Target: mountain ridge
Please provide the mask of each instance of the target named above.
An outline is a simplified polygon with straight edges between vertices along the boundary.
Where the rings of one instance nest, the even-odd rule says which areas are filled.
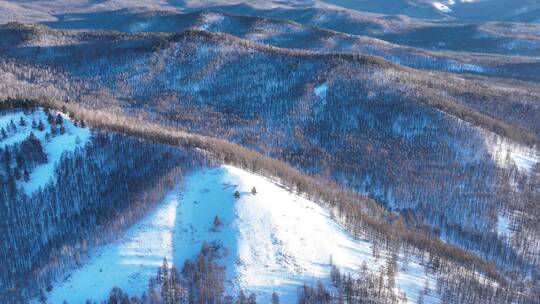
[[[447,75],[421,71],[393,63],[380,57],[355,53],[332,53],[307,50],[280,48],[247,40],[225,33],[208,32],[203,30],[190,29],[184,32],[165,34],[161,33],[131,34],[104,31],[100,32],[68,31],[66,33],[82,34],[82,39],[86,39],[88,33],[97,33],[96,40],[90,40],[94,44],[99,43],[101,48],[92,53],[88,52],[89,47],[83,47],[66,45],[57,47],[59,51],[67,52],[67,56],[89,56],[85,60],[98,56],[103,57],[112,56],[105,50],[106,42],[117,55],[125,50],[154,54],[168,50],[176,44],[189,42],[194,44],[207,43],[217,50],[219,45],[227,43],[227,48],[237,46],[249,52],[257,51],[271,55],[313,60],[320,59],[335,67],[339,67],[339,62],[344,61],[351,65],[357,64],[379,69],[379,73],[384,74],[385,69],[389,71],[391,75],[396,75],[396,84],[403,80],[408,87],[398,94],[410,95],[414,87],[425,94],[414,93],[414,98],[445,112],[481,126],[498,134],[515,137],[517,141],[527,144],[538,144],[537,135],[540,129],[536,130],[534,125],[514,124],[498,112],[504,109],[496,108],[505,103],[500,103],[488,110],[476,106],[472,107],[468,104],[458,100],[468,99],[471,94],[481,94],[473,99],[506,99],[508,92],[521,94],[521,99],[530,100],[538,99],[540,92],[532,87],[503,87],[483,81],[471,84],[472,86],[483,87],[480,91],[471,89],[464,90],[463,85],[471,82],[454,75]],[[4,49],[4,54],[27,61],[27,52],[43,52],[38,46],[23,47],[23,54],[18,54],[16,48]],[[66,55],[60,55],[58,59],[43,57],[43,63],[60,61],[56,66],[61,66]],[[535,103],[525,103],[519,102],[534,111]],[[428,93],[431,87],[439,97],[428,97],[433,93]],[[47,29],[50,33],[59,34],[61,38],[63,32]],[[14,26],[18,28],[23,25],[10,24],[7,29]],[[139,45],[136,49],[131,42]],[[435,79],[444,79],[444,81],[435,81]],[[447,93],[454,92],[454,96]],[[530,116],[536,112],[529,112]]]
[[[0,206],[1,253],[7,266],[0,271],[0,302],[50,301],[100,301],[153,304],[193,302],[256,303],[259,295],[263,301],[304,303],[477,303],[526,304],[538,302],[540,243],[540,190],[540,73],[540,23],[535,23],[535,1],[519,0],[504,7],[504,1],[398,0],[259,1],[216,0],[154,1],[35,0],[20,2],[0,1],[0,19]],[[347,253],[305,233],[329,227],[340,228],[331,239],[349,239]],[[144,220],[167,194],[187,196],[172,209],[155,209],[159,216]],[[69,292],[97,284],[104,285],[75,299]],[[175,243],[182,244],[173,259],[169,251]],[[328,247],[339,253],[327,263]],[[357,259],[352,269],[340,261]],[[255,231],[264,242],[245,236]],[[315,205],[295,204],[306,199]]]

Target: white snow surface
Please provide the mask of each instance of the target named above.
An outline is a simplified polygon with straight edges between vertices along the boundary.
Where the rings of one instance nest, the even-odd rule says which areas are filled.
[[[476,72],[481,73],[487,71],[484,67],[477,65],[472,64],[464,63],[454,60],[448,60],[447,68],[451,71],[464,72]]]
[[[396,282],[399,288],[406,293],[406,298],[409,303],[416,303],[421,293],[427,293],[423,295],[424,304],[439,303],[439,298],[435,290],[437,282],[434,278],[426,273],[425,268],[412,258],[408,263],[404,263],[402,258],[398,264],[399,268],[396,277]]]
[[[180,267],[186,258],[193,258],[199,251],[203,241],[219,241],[229,253],[218,261],[226,267],[228,290],[236,291],[236,287],[255,292],[260,303],[268,303],[272,292],[277,291],[283,303],[295,303],[297,287],[304,283],[328,282],[330,256],[343,272],[356,272],[364,261],[374,270],[384,263],[384,259],[375,260],[371,254],[371,246],[367,241],[354,239],[335,222],[327,211],[313,202],[294,194],[268,179],[231,166],[198,170],[187,177],[183,186],[169,193],[156,210],[130,229],[116,241],[94,250],[87,262],[56,284],[48,297],[50,303],[61,303],[65,299],[70,303],[83,303],[87,298],[99,301],[106,299],[111,288],[116,285],[130,294],[142,294],[146,289],[149,278],[155,274],[164,257]],[[398,274],[404,281],[399,286],[411,294],[409,298],[416,299],[425,279],[414,277],[424,272],[419,265],[411,265],[408,271]],[[212,229],[213,219],[217,214],[223,224],[218,231]],[[241,199],[235,199],[233,194],[237,189],[241,194]],[[251,193],[252,187],[256,187],[257,195]]]
[[[53,180],[54,170],[63,153],[73,151],[78,147],[84,146],[89,139],[91,134],[89,129],[75,126],[66,114],[60,113],[63,117],[66,132],[52,137],[48,140],[44,139],[46,134],[51,132],[51,128],[47,121],[47,116],[41,109],[25,114],[22,110],[12,111],[0,112],[0,128],[6,129],[12,120],[17,128],[16,132],[8,133],[8,137],[0,142],[1,148],[19,143],[26,139],[32,132],[40,140],[47,158],[47,163],[38,166],[30,172],[30,178],[28,182],[23,181],[18,183],[25,191],[29,195]],[[43,132],[32,128],[32,120],[41,121],[45,124],[45,128]],[[19,126],[19,120],[23,117],[26,122],[26,126]],[[52,113],[56,118],[56,112]]]
[[[67,276],[61,281],[55,284],[53,290],[47,295],[48,303],[55,304],[61,304],[65,299],[69,304],[84,303],[88,299],[93,299],[99,303],[107,298],[112,287],[117,286],[132,294],[142,294],[148,285],[149,279],[156,273],[157,269],[162,263],[164,258],[172,261],[172,237],[175,226],[176,209],[178,205],[177,193],[173,192],[167,196],[163,203],[153,213],[131,228],[118,240],[105,246],[100,247],[93,251],[92,257],[82,266]]]
[[[432,5],[437,9],[443,12],[448,13],[452,12],[452,10],[446,5],[440,2],[433,2]]]
[[[203,15],[203,22],[199,27],[200,30],[210,31],[211,29],[215,27],[219,27],[220,25],[225,19],[223,15],[210,12]]]
[[[510,237],[511,235],[511,219],[507,216],[501,213],[500,212],[497,216],[497,223],[496,228],[498,235]]]
[[[327,84],[326,82],[322,84],[316,87],[315,86],[314,92],[317,97],[322,98],[326,98],[327,92],[329,87],[328,86],[328,82]]]
[[[533,168],[540,160],[540,153],[536,147],[528,147],[513,143],[499,137],[486,137],[485,140],[487,149],[495,162],[501,167],[505,168],[512,164],[522,173],[530,173]]]

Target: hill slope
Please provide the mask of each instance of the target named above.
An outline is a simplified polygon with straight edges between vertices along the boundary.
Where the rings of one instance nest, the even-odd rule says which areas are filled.
[[[0,17],[0,24],[12,21],[25,22],[46,22],[56,27],[69,28],[102,28],[103,24],[125,23],[126,19],[135,18],[142,12],[176,13],[214,9],[246,15],[275,17],[293,20],[306,25],[314,25],[346,33],[367,35],[396,43],[433,49],[538,56],[540,11],[539,4],[532,0],[507,1],[503,0],[464,1],[402,0],[374,0],[358,1],[342,0],[308,1],[291,0],[281,1],[241,1],[231,0],[209,1],[136,1],[112,0],[99,2],[64,0],[60,1],[35,0],[31,1],[0,1],[0,11],[4,12]],[[141,23],[130,30],[144,30],[146,23]]]
[[[125,32],[165,32],[174,33],[192,29],[201,29],[206,31],[227,33],[262,44],[269,44],[277,47],[303,49],[325,52],[351,52],[379,56],[393,62],[415,68],[439,70],[453,72],[464,72],[521,79],[540,80],[535,67],[540,66],[540,59],[529,56],[514,56],[520,53],[513,50],[512,56],[504,56],[495,54],[428,50],[416,47],[408,47],[363,35],[355,35],[343,33],[314,26],[309,26],[287,20],[264,17],[254,17],[227,13],[219,11],[205,11],[183,14],[178,14],[167,12],[153,12],[135,13],[127,11],[117,11],[97,16],[82,16],[47,24],[52,27],[66,29],[84,29],[111,30]],[[513,33],[515,29],[511,30],[500,24],[496,28],[494,24],[484,30],[499,32],[504,29],[508,33]],[[384,31],[388,34],[392,31]]]
[[[486,258],[513,269],[527,269],[537,262],[532,258],[540,249],[535,240],[538,229],[533,222],[517,220],[521,228],[515,231],[529,242],[515,242],[496,233],[497,214],[524,214],[525,209],[535,219],[540,213],[533,204],[537,182],[538,138],[540,127],[536,122],[540,111],[538,87],[525,83],[509,83],[483,79],[470,79],[448,74],[413,70],[376,57],[344,53],[327,53],[281,48],[258,44],[226,34],[194,30],[177,34],[159,33],[131,33],[53,30],[43,27],[15,25],[9,38],[16,42],[17,47],[2,49],[5,82],[1,85],[0,96],[73,101],[94,109],[123,111],[131,115],[148,118],[189,131],[228,140],[290,163],[304,172],[323,175],[350,189],[367,194],[392,209],[410,215],[410,225],[430,228],[449,242],[475,252],[481,251]],[[531,160],[524,166],[517,166],[524,157]],[[524,187],[512,187],[518,179]],[[500,242],[501,246],[494,248],[492,242]],[[26,39],[29,31],[34,39]]]
[[[50,303],[61,303],[64,299],[71,303],[82,303],[88,299],[100,302],[107,299],[111,288],[116,285],[131,295],[141,295],[164,257],[180,267],[184,261],[195,256],[204,242],[219,244],[228,253],[219,260],[226,268],[227,293],[234,294],[240,289],[255,292],[260,303],[268,303],[272,292],[276,291],[284,303],[294,303],[297,299],[297,290],[300,286],[321,281],[330,286],[330,258],[343,272],[355,274],[365,262],[373,271],[386,265],[386,256],[374,257],[371,243],[353,238],[333,220],[327,211],[311,201],[293,194],[279,185],[267,179],[230,166],[223,166],[196,172],[187,177],[182,187],[170,193],[151,215],[132,227],[119,240],[97,249],[87,262],[54,286],[48,298]],[[424,289],[425,281],[435,286],[426,269],[413,259],[405,266],[400,262],[396,277],[397,288],[406,293],[408,299],[415,301]],[[438,299],[433,290],[425,299],[429,303]],[[222,223],[218,227],[213,224],[216,215]],[[238,190],[242,196],[237,200],[233,195]],[[250,192],[253,186],[258,191],[255,195]]]
[[[418,18],[437,19],[450,19],[472,21],[476,22],[485,21],[506,21],[510,20],[518,22],[539,22],[540,20],[535,18],[530,19],[530,14],[534,14],[534,11],[540,9],[540,5],[536,1],[528,0],[516,0],[512,1],[498,0],[389,0],[377,1],[371,0],[323,0],[322,2],[330,3],[355,10],[373,12],[387,14],[400,14]]]
[[[196,154],[191,154],[194,158],[185,159],[181,149],[162,146],[112,134],[96,134],[79,121],[72,120],[60,112],[28,107],[6,110],[2,101],[0,115],[0,218],[3,223],[0,227],[0,255],[3,265],[0,269],[0,303],[25,303],[42,288],[47,289],[53,279],[77,263],[93,245],[110,241],[117,233],[136,221],[155,204],[167,190],[167,177],[173,174],[179,176],[179,167],[186,164],[186,169],[196,162]]]
[[[58,114],[62,123],[64,131],[60,135],[58,130],[52,130],[57,127],[47,122],[48,118],[46,114],[40,110],[27,113],[20,111],[9,113],[4,113],[0,117],[0,130],[4,130],[6,137],[0,136],[0,149],[12,147],[26,140],[32,134],[41,142],[46,161],[38,165],[30,170],[27,180],[20,181],[19,185],[24,188],[25,192],[29,195],[41,188],[47,185],[47,183],[54,181],[54,170],[60,160],[63,153],[69,153],[84,146],[88,141],[90,137],[90,131],[75,125],[63,114]],[[43,129],[39,128],[39,123],[43,123]],[[54,121],[56,122],[57,117],[53,117]],[[51,133],[56,135],[51,137]],[[24,121],[24,125],[20,124]]]
[[[537,142],[528,132],[540,135],[540,127],[535,123],[539,109],[540,91],[534,82],[506,82],[488,78],[471,79],[440,73],[429,73],[407,68],[373,56],[345,53],[330,53],[281,48],[256,43],[230,35],[197,30],[191,30],[177,34],[165,33],[120,33],[114,32],[53,30],[44,26],[9,24],[1,27],[0,54],[4,56],[2,67],[5,71],[5,77],[21,73],[26,69],[51,69],[38,79],[32,78],[33,83],[39,79],[41,87],[48,86],[47,90],[64,95],[76,96],[82,94],[109,94],[113,97],[132,103],[155,96],[159,92],[171,93],[181,91],[197,95],[202,85],[195,83],[204,78],[196,64],[204,66],[207,78],[215,78],[216,82],[203,85],[221,86],[226,81],[230,82],[241,81],[247,86],[247,75],[264,66],[279,87],[299,88],[290,92],[295,98],[304,94],[305,86],[316,85],[321,79],[342,77],[336,71],[353,75],[351,80],[362,83],[362,87],[369,87],[391,89],[387,94],[423,102],[472,123],[479,124],[497,133],[508,130],[507,136],[516,136],[518,141]],[[289,83],[281,82],[290,67],[300,63],[298,77],[288,77]],[[11,78],[3,82],[5,92],[23,90],[20,86],[12,87]],[[226,80],[223,76],[235,69],[243,69],[243,73],[232,75]],[[249,86],[259,85],[267,79],[260,78],[253,81]],[[231,94],[236,92],[229,92],[213,87],[217,94]],[[68,86],[57,83],[83,81]],[[395,82],[389,88],[382,82]],[[362,69],[369,69],[370,73],[362,73]],[[123,88],[114,93],[114,88]],[[248,55],[249,65],[244,59]]]

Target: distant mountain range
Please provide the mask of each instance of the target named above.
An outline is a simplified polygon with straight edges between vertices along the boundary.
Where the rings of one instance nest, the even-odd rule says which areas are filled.
[[[266,10],[271,9],[319,8],[324,9],[358,11],[389,15],[402,15],[415,18],[441,20],[476,22],[496,21],[511,22],[536,23],[540,22],[538,15],[540,8],[540,2],[533,0],[422,0],[271,0],[267,1],[209,0],[151,1],[147,0],[139,1],[112,0],[98,1],[85,0],[81,1],[67,0],[56,1],[46,0],[21,1],[5,0],[0,3],[0,9],[6,13],[0,21],[52,21],[63,15],[75,12],[95,12],[122,9],[164,10],[173,11],[190,11],[204,9],[229,7],[244,4],[256,9]]]

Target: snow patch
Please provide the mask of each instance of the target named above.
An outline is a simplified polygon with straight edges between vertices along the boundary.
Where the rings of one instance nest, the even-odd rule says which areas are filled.
[[[398,288],[406,293],[407,301],[411,303],[416,303],[421,296],[425,304],[432,303],[439,303],[439,299],[435,291],[437,283],[436,280],[425,271],[425,267],[421,265],[415,260],[409,260],[406,264],[402,258],[398,264],[399,270],[396,276],[396,283]]]
[[[453,11],[446,5],[440,2],[433,2],[432,5],[437,9],[445,13],[449,13]]]
[[[131,32],[138,32],[147,30],[150,26],[151,25],[150,22],[137,22],[130,25],[128,31]]]
[[[498,137],[496,138],[486,138],[486,146],[493,160],[496,161],[499,166],[506,169],[508,166],[515,165],[518,170],[523,173],[530,173],[532,169],[540,160],[540,154],[535,148],[531,148],[519,145]]]
[[[540,45],[540,42],[535,40],[525,39],[514,39],[507,42],[502,45],[509,50],[514,51],[512,50],[523,51],[533,51],[537,50]]]
[[[498,213],[497,218],[497,223],[496,227],[497,233],[499,236],[503,236],[510,237],[511,235],[511,219],[503,214],[502,213]]]
[[[485,72],[486,69],[484,67],[477,65],[459,62],[454,60],[448,60],[447,68],[449,71],[462,72],[475,72],[480,73]]]
[[[130,294],[140,294],[146,289],[148,278],[153,275],[164,257],[179,265],[186,259],[194,257],[204,241],[221,243],[228,253],[219,260],[226,268],[226,290],[233,291],[238,288],[255,292],[260,303],[268,303],[272,292],[276,291],[284,304],[296,302],[297,287],[305,283],[315,283],[319,280],[327,284],[330,270],[330,255],[335,264],[344,272],[356,273],[364,261],[374,270],[384,264],[385,258],[375,259],[372,254],[371,244],[364,240],[355,239],[333,220],[329,212],[315,203],[292,193],[268,179],[231,166],[200,170],[186,177],[183,190],[173,190],[153,213],[127,231],[119,240],[96,249],[90,261],[56,284],[49,296],[51,303],[60,303],[65,299],[73,303],[78,303],[90,298],[96,301],[105,300],[111,287],[118,286]],[[410,294],[409,298],[415,299],[424,283],[422,266],[411,262],[406,270],[398,273],[398,287]],[[223,224],[214,230],[213,221],[216,214]],[[233,194],[238,190],[242,197],[236,199]],[[256,194],[251,193],[252,187],[256,188]]]
[[[409,118],[404,115],[400,115],[392,122],[392,129],[395,134],[401,136],[401,137],[410,139],[415,137],[423,133],[428,123],[427,119],[422,117],[412,123]]]
[[[326,82],[322,84],[316,87],[315,86],[314,92],[317,97],[322,98],[326,98],[328,89],[328,83]]]
[[[210,28],[220,25],[225,19],[224,15],[213,13],[208,13],[203,16],[203,22],[199,27],[200,30],[209,31],[212,29]]]
[[[177,205],[179,200],[175,191],[167,196],[159,207],[154,212],[131,228],[118,240],[105,246],[99,247],[92,253],[92,257],[81,268],[77,269],[61,281],[56,283],[47,297],[49,303],[62,303],[65,299],[70,303],[84,303],[88,299],[100,302],[107,299],[111,288],[115,286],[119,287],[130,294],[141,294],[147,288],[149,279],[155,275],[157,269],[162,263],[164,258],[172,261],[172,232],[174,228]]]
[[[30,174],[30,180],[18,182],[29,196],[41,187],[53,180],[55,168],[63,153],[68,152],[72,152],[78,147],[84,146],[90,138],[91,134],[89,129],[75,126],[67,115],[60,113],[63,118],[65,130],[65,134],[59,134],[47,140],[46,134],[51,132],[51,127],[47,121],[47,115],[40,109],[26,114],[22,111],[18,111],[3,113],[0,117],[0,130],[2,127],[7,130],[7,126],[13,121],[16,124],[17,130],[14,134],[9,134],[7,138],[0,141],[0,147],[10,146],[21,142],[27,138],[32,132],[39,139],[47,156],[47,163],[35,167]],[[32,120],[44,122],[45,128],[42,132],[32,128]],[[27,126],[20,126],[18,123],[21,118],[25,119]]]

